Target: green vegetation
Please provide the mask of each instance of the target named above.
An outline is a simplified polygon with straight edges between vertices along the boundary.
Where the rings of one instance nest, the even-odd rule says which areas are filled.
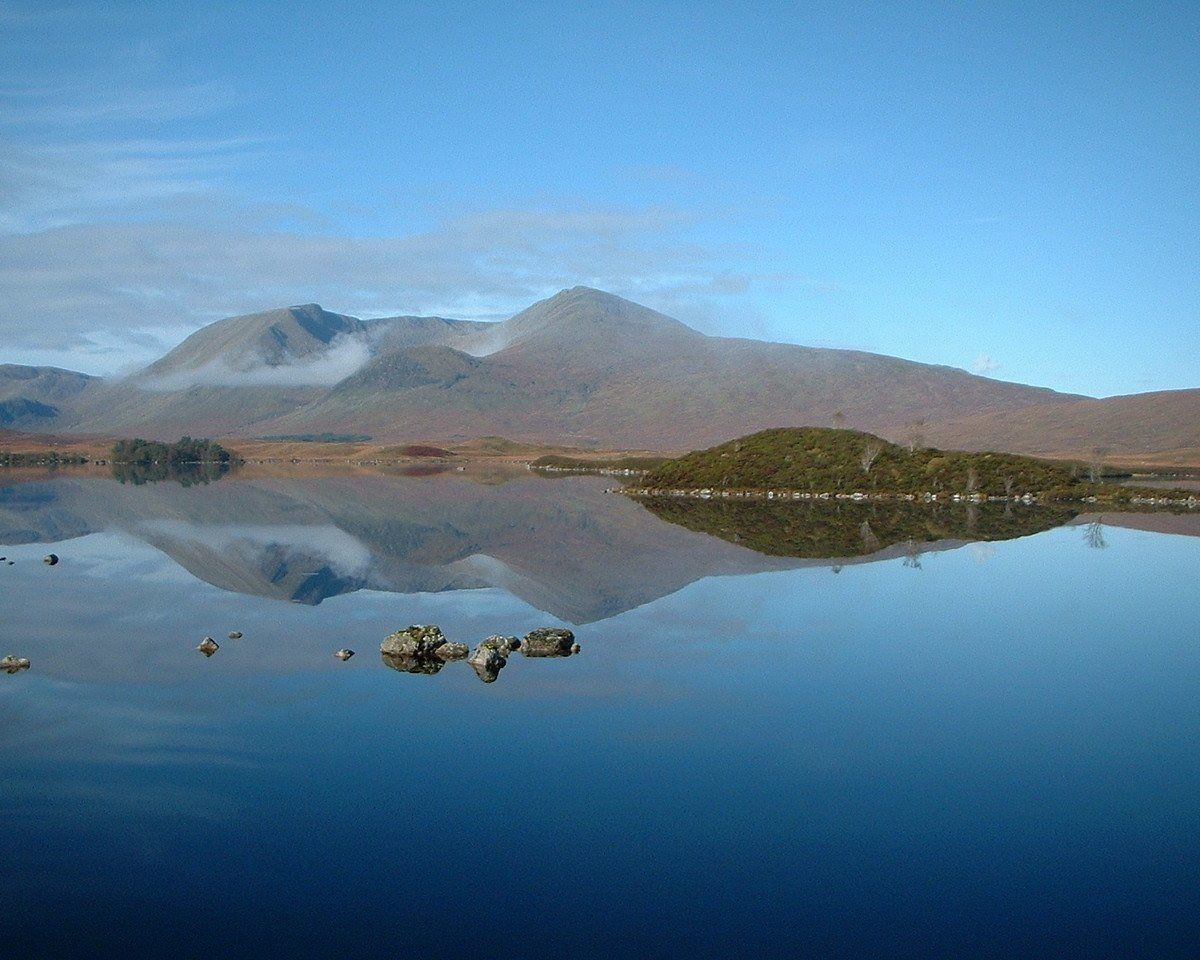
[[[958,496],[976,499],[1032,496],[1043,499],[1095,500],[1120,504],[1140,497],[1169,495],[1163,492],[1085,482],[1077,478],[1078,470],[1063,464],[1014,454],[957,452],[928,448],[909,449],[860,431],[822,428],[780,428],[767,430],[665,462],[645,475],[632,493],[646,495],[670,491],[751,493],[782,490],[802,496],[865,496],[896,497],[931,496],[940,499]]]
[[[848,558],[871,555],[896,544],[904,544],[909,552],[918,552],[919,545],[949,540],[994,541],[1013,539],[1061,526],[1075,517],[1080,511],[1064,505],[1043,506],[961,503],[948,504],[895,501],[886,503],[813,500],[802,502],[727,501],[666,497],[641,499],[641,503],[659,519],[732,542],[766,555],[809,558]]]
[[[604,458],[581,458],[558,455],[545,455],[531,462],[530,466],[536,469],[560,472],[622,472],[645,473],[658,467],[667,462],[666,457],[638,456]]]
[[[372,440],[372,435],[362,434],[324,432],[322,433],[313,433],[263,436],[256,439],[264,441],[319,443],[364,443]]]
[[[207,463],[228,463],[233,455],[216,442],[205,439],[196,439],[186,436],[171,444],[137,438],[130,440],[120,440],[113,446],[112,457],[113,463],[134,464],[160,463],[177,465]]]
[[[123,483],[130,482],[136,484],[166,480],[174,480],[186,486],[196,483],[207,483],[224,475],[236,457],[218,443],[204,439],[195,439],[186,436],[172,444],[138,439],[117,441],[112,450],[112,464],[114,477]]]

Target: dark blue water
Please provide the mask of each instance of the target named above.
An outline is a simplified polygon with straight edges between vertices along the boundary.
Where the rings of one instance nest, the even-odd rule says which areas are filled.
[[[382,636],[409,623],[435,623],[463,642],[567,622],[496,586],[402,594],[369,588],[330,596],[315,606],[214,587],[123,525],[88,519],[83,536],[0,547],[0,653],[30,657],[32,669],[0,678],[0,888],[5,956],[24,957],[613,957],[1192,957],[1200,954],[1200,539],[1105,526],[1101,548],[1076,525],[1020,539],[862,564],[708,576],[611,617],[572,625],[583,652],[567,659],[511,658],[495,683],[483,684],[465,663],[450,663],[435,677],[397,673],[378,656]],[[375,561],[370,547],[322,529],[348,574]],[[208,634],[222,647],[210,660],[194,648]],[[331,656],[341,646],[358,651],[346,664]]]

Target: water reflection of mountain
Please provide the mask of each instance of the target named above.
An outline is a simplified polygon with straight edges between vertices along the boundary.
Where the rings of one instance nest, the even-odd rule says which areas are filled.
[[[905,548],[888,543],[942,540],[942,545],[1023,535],[1070,518],[1023,509],[1006,518],[989,510],[944,509],[893,516],[877,505],[853,509],[847,503],[827,517],[801,507],[786,514],[767,505],[675,501],[654,509],[672,523],[656,523],[638,502],[604,492],[604,478],[578,477],[548,481],[521,471],[510,482],[482,484],[458,473],[422,478],[369,475],[306,478],[229,476],[219,483],[185,488],[175,484],[122,485],[107,479],[65,476],[0,487],[0,543],[58,542],[105,530],[122,531],[157,547],[197,577],[226,590],[310,604],[362,588],[405,593],[500,587],[566,622],[583,623],[604,619],[674,592],[702,577],[871,560],[903,555]]]
[[[926,545],[951,542],[1007,540],[1040,532],[1068,523],[1081,511],[1064,506],[1035,506],[988,503],[858,502],[817,500],[783,503],[672,498],[649,498],[639,501],[659,519],[720,538],[771,556],[806,558],[852,558],[876,555],[895,545]]]
[[[217,484],[184,488],[174,484],[123,485],[101,479],[64,477],[0,488],[0,543],[53,542],[104,530],[121,530],[153,545],[199,578],[227,590],[311,604],[362,588],[408,593],[498,586],[567,622],[584,623],[606,618],[673,592],[704,576],[755,572],[792,566],[672,526],[653,523],[637,503],[605,492],[602,478],[574,478],[553,483],[521,471],[509,483],[478,483],[458,473],[426,478],[376,476],[246,479],[231,475]]]

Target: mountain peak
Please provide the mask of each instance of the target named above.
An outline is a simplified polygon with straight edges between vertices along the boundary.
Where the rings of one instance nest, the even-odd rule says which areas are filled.
[[[503,324],[506,341],[510,347],[532,339],[560,338],[581,339],[644,336],[648,334],[659,334],[701,336],[697,332],[677,320],[619,296],[586,286],[577,286],[562,291],[529,307]]]
[[[356,318],[328,312],[317,304],[311,303],[226,318],[202,328],[142,372],[159,377],[180,371],[204,369],[216,363],[234,370],[247,371],[256,367],[286,365],[325,352],[338,335],[359,334],[366,330],[366,324]]]

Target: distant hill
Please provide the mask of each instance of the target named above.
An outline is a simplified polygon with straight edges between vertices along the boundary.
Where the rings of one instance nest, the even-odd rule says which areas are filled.
[[[1098,456],[1157,465],[1200,464],[1200,389],[1156,392],[1100,399],[1084,399],[1050,405],[1034,405],[999,415],[990,413],[954,418],[928,427],[928,440],[944,447],[969,450],[987,447],[1037,455],[1069,457],[1087,461]]]
[[[55,408],[35,429],[172,439],[184,434],[222,437],[333,434],[368,435],[378,441],[455,443],[490,434],[525,442],[590,448],[691,449],[774,426],[850,426],[905,443],[911,435],[945,447],[967,445],[1030,451],[1028,430],[1042,430],[1056,449],[1108,446],[1116,453],[1144,443],[1174,442],[1184,435],[1156,427],[1169,398],[1145,405],[1144,420],[1062,414],[1099,402],[1042,388],[987,379],[956,369],[861,352],[706,336],[654,310],[598,290],[577,286],[535,304],[504,322],[492,324],[432,317],[398,317],[364,321],[326,311],[314,303],[223,320],[202,329],[146,369],[126,380],[89,384],[73,396],[54,399],[28,392],[11,395]],[[1124,423],[1119,435],[1101,443],[1093,438],[1098,427]],[[38,419],[37,409],[23,407],[23,424]],[[1016,427],[1028,411],[1028,429]]]
[[[50,420],[57,416],[57,408],[22,397],[11,400],[0,401],[0,425],[8,426],[17,425],[33,425],[39,420]]]
[[[39,430],[51,427],[59,415],[60,405],[73,403],[86,391],[101,381],[84,374],[53,367],[38,367],[7,364],[0,364],[0,426],[29,430]]]
[[[85,374],[53,367],[0,364],[0,400],[8,400],[22,397],[43,402],[51,403],[72,399],[91,385],[98,379]]]

